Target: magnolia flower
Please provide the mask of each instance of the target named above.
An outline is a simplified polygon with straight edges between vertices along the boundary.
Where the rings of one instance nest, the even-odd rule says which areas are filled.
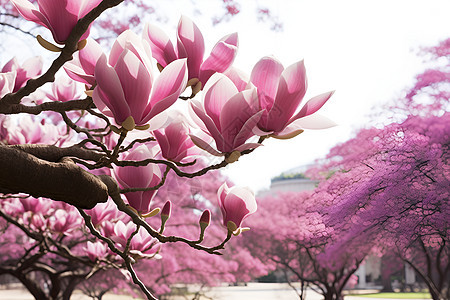
[[[86,243],[86,247],[83,248],[87,255],[90,260],[95,262],[97,259],[101,259],[105,258],[108,254],[109,249],[107,245],[99,241],[93,243],[89,241]]]
[[[54,212],[54,218],[52,218],[50,222],[51,224],[52,229],[56,232],[63,233],[67,235],[81,224],[81,220],[79,217],[78,213],[74,210],[67,211],[63,209],[59,209]]]
[[[279,61],[271,57],[264,57],[253,68],[250,79],[251,83],[257,88],[258,92],[259,107],[265,111],[258,123],[258,127],[266,133],[278,138],[290,138],[295,136],[303,131],[303,129],[318,129],[332,127],[335,123],[324,117],[320,117],[314,118],[308,117],[320,109],[328,100],[334,92],[328,92],[317,96],[311,99],[298,111],[300,105],[306,92],[307,86],[306,72],[303,60],[295,63],[285,69]]]
[[[257,110],[257,97],[256,90],[252,88],[239,92],[231,80],[222,74],[215,74],[213,79],[211,79],[205,88],[204,97],[204,104],[194,101],[191,102],[191,106],[197,117],[201,120],[202,124],[199,124],[205,132],[212,136],[215,142],[216,149],[210,146],[208,142],[194,135],[191,135],[192,140],[197,146],[214,155],[218,156],[229,155],[234,152],[239,152],[260,146],[258,143],[246,143],[247,140],[254,135],[253,131],[263,112]]]
[[[115,219],[118,213],[117,207],[114,205],[112,201],[108,201],[105,203],[99,203],[93,208],[89,210],[86,210],[86,213],[91,216],[91,221],[94,226],[96,226],[103,222],[103,221],[111,219]]]
[[[54,82],[52,84],[52,89],[51,93],[47,93],[47,96],[50,100],[55,101],[65,102],[79,98],[79,95],[77,90],[77,86],[76,82],[67,77],[61,77],[63,78],[59,78]]]
[[[2,69],[0,73],[15,72],[15,78],[13,82],[13,87],[12,92],[17,92],[21,87],[25,85],[26,81],[31,78],[38,76],[42,72],[43,62],[42,58],[38,56],[27,59],[21,66],[18,62],[17,57],[14,57],[5,64]]]
[[[87,41],[86,46],[78,52],[78,57],[71,61],[65,64],[63,67],[70,78],[74,80],[85,84],[90,87],[95,85],[95,78],[94,76],[95,66],[99,58],[104,54],[101,47],[95,40],[89,38],[85,41]]]
[[[105,54],[101,56],[96,65],[94,74],[97,85],[94,90],[92,98],[97,107],[106,115],[115,119],[116,123],[120,125],[127,130],[131,130],[138,126],[144,126],[149,121],[172,105],[177,99],[185,87],[187,80],[187,71],[186,60],[177,60],[168,65],[161,73],[156,80],[153,80],[153,75],[141,53],[131,43],[125,45],[124,49],[118,57],[110,60],[113,64],[113,66],[108,65]],[[111,54],[116,53],[111,50]]]
[[[23,17],[40,25],[44,26],[50,30],[56,43],[60,44],[64,44],[69,35],[79,20],[99,4],[103,0],[66,0],[62,2],[59,0],[37,0],[38,8],[30,2],[26,0],[11,0],[12,3]],[[89,34],[89,29],[82,35],[81,40],[86,39]]]
[[[33,213],[46,212],[50,209],[51,204],[52,203],[41,198],[37,198],[29,197],[27,198],[19,198],[19,200],[23,207],[23,211],[26,212],[28,211]]]
[[[155,186],[160,183],[162,176],[160,168],[155,164],[149,164],[145,166],[135,167],[131,166],[123,167],[114,167],[113,172],[115,177],[122,188],[147,188]],[[150,205],[153,198],[156,194],[157,190],[151,190],[147,191],[140,191],[123,193],[128,201],[129,205],[142,214],[150,213]],[[154,151],[149,149],[146,145],[141,145],[130,152],[122,159],[136,161],[153,158],[155,154]]]
[[[229,188],[225,182],[218,190],[218,200],[219,206],[221,210],[223,218],[223,225],[229,229],[227,230],[234,232],[240,228],[242,221],[257,210],[257,206],[254,193],[249,189],[245,187],[236,187]]]
[[[137,257],[143,257],[150,258],[154,257],[160,249],[160,245],[157,239],[153,238],[146,230],[139,230],[138,233],[133,236],[129,244],[130,248],[130,253]],[[119,220],[114,227],[114,231],[113,235],[111,239],[116,242],[119,249],[123,251],[128,242],[128,240],[136,230],[136,226],[133,222],[129,222],[126,224]]]
[[[189,136],[190,129],[185,118],[181,114],[173,118],[171,118],[168,126],[164,128],[154,131],[153,133],[161,149],[162,156],[167,159],[176,162],[180,162],[187,157],[194,155],[198,153],[194,147],[194,144]]]
[[[154,25],[146,24],[144,31],[144,37],[149,43],[152,49],[153,56],[163,68],[178,58],[187,58],[189,85],[195,85],[200,81],[200,88],[205,85],[208,79],[216,72],[220,73],[226,71],[232,64],[236,55],[238,46],[238,35],[235,33],[228,35],[219,40],[212,50],[210,55],[205,61],[203,58],[205,49],[203,36],[198,27],[187,16],[182,16],[178,24],[177,37],[177,44],[175,48],[167,35],[160,29]]]
[[[146,230],[142,229],[132,238],[130,245],[130,253],[139,258],[159,258],[158,253],[161,249],[161,245],[157,239],[152,237]]]

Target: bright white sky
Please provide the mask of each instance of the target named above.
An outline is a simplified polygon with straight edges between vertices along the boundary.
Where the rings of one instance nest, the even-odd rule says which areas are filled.
[[[265,145],[227,168],[226,173],[237,185],[251,186],[255,191],[269,187],[271,178],[292,168],[311,163],[316,159],[325,156],[332,146],[349,138],[356,129],[367,123],[367,116],[372,107],[400,97],[404,89],[413,82],[413,77],[425,68],[422,58],[416,55],[419,46],[430,46],[450,36],[450,0],[440,0],[272,0],[268,1],[240,0],[242,13],[228,21],[212,27],[211,17],[218,14],[222,4],[220,0],[176,0],[156,2],[160,10],[158,14],[170,16],[166,24],[161,24],[169,36],[174,37],[179,17],[182,13],[193,19],[203,32],[208,53],[217,40],[228,33],[239,32],[240,46],[235,66],[249,73],[256,62],[265,55],[274,55],[286,66],[305,58],[309,84],[306,100],[320,93],[332,90],[337,91],[320,112],[340,124],[335,128],[319,131],[308,131],[288,141],[268,140]],[[269,24],[258,22],[254,13],[257,5],[266,6],[283,22],[284,31],[272,32]],[[201,15],[192,7],[200,7]]]

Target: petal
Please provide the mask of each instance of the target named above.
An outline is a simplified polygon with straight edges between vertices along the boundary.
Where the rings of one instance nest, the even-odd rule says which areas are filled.
[[[125,49],[127,49],[135,54],[139,58],[149,71],[152,77],[151,71],[153,68],[150,61],[151,55],[151,49],[149,44],[130,30],[126,30],[120,34],[112,46],[111,51],[109,57],[109,62],[113,67],[116,63],[118,58]]]
[[[307,102],[302,108],[299,113],[294,116],[290,121],[291,122],[295,120],[312,114],[319,110],[329,99],[334,93],[334,91],[330,91],[319,95],[314,97]]]
[[[190,106],[196,115],[203,123],[205,127],[201,129],[203,130],[207,129],[206,130],[212,137],[215,141],[217,146],[218,145],[223,145],[223,138],[219,130],[216,126],[213,120],[206,114],[201,106],[201,104],[196,101],[191,101]]]
[[[310,115],[296,120],[289,125],[286,129],[290,128],[294,128],[290,126],[296,126],[297,128],[308,129],[325,129],[333,127],[338,125],[335,122],[330,119],[326,117],[316,113],[317,114]]]
[[[55,0],[38,0],[39,10],[46,18],[50,24],[49,28],[52,32],[54,40],[59,44],[64,44],[70,33],[75,26],[78,20],[79,6],[78,1],[66,1],[65,5],[55,5]]]
[[[238,37],[238,33],[236,32],[229,34],[223,37],[219,40],[219,42],[222,41],[228,44],[238,47],[239,42]]]
[[[250,77],[250,81],[257,87],[258,91],[265,92],[263,93],[272,99],[275,99],[278,87],[279,80],[284,68],[282,64],[279,61],[272,57],[264,57],[256,63],[253,69]],[[270,110],[271,107],[263,106],[261,107],[267,109],[265,110]]]
[[[81,50],[79,52],[79,59],[80,65],[86,74],[93,75],[95,70],[95,66],[97,62],[101,55],[103,55],[103,51],[100,45],[94,40],[88,37],[86,46]]]
[[[106,57],[104,54],[97,63],[95,70],[95,77],[98,85],[94,88],[93,99],[95,104],[101,102],[109,108],[120,125],[131,113],[130,109],[125,99],[120,80],[114,69],[106,64]]]
[[[153,131],[153,135],[154,135],[160,147],[163,154],[163,156],[170,151],[170,149],[167,137],[166,136],[161,130],[155,130],[157,131]]]
[[[79,2],[81,3],[75,5],[79,6],[78,8],[78,14],[79,18],[82,18],[93,9],[97,6],[99,5],[102,0],[86,0],[82,1],[78,0],[75,0],[71,2]]]
[[[221,73],[227,70],[232,64],[235,58],[237,51],[237,46],[233,45],[221,41],[215,45],[210,55],[202,64],[200,68],[200,72],[199,79],[204,85],[213,73],[217,72]]]
[[[205,47],[204,42],[203,36],[198,28],[191,19],[183,15],[179,21],[177,35],[179,43],[181,43],[184,49],[186,56],[188,59],[187,63],[189,72],[189,79],[198,78],[200,66],[203,60]],[[177,56],[182,59],[181,53]]]
[[[32,21],[45,27],[50,28],[50,24],[46,18],[33,4],[26,0],[10,0],[15,7],[22,16],[26,19],[30,21]]]
[[[13,92],[14,87],[15,83],[16,76],[16,72],[7,72],[5,73],[0,73],[0,98],[9,93]]]
[[[179,96],[187,85],[187,65],[185,59],[181,59],[173,62],[166,66],[155,81],[153,86],[149,104],[145,110],[143,115],[144,117],[144,123],[151,119],[156,115],[162,112],[175,103]]]
[[[267,130],[280,131],[284,128],[299,106],[306,92],[307,85],[306,72],[303,61],[301,61],[288,67],[282,72],[278,87],[277,94],[273,106],[269,112],[267,118],[268,118],[267,123],[270,124]]]
[[[236,186],[232,188],[231,188],[229,192],[229,194],[233,194],[235,195],[244,201],[246,207],[249,211],[250,214],[256,212],[257,208],[257,206],[254,193],[249,188],[245,187]]]
[[[169,38],[160,28],[149,23],[148,22],[145,26],[143,34],[143,38],[149,42],[152,51],[152,55],[157,61],[160,64],[164,67],[171,62],[177,59],[177,56],[173,45]]]
[[[91,86],[95,85],[95,77],[92,75],[87,75],[83,69],[79,66],[74,63],[66,63],[63,67],[69,77],[76,81],[87,84],[87,85]]]
[[[218,203],[225,220],[225,218],[226,212],[224,208],[224,203],[227,193],[228,195],[229,189],[225,181],[219,188],[217,193],[218,197]]]
[[[220,113],[220,118],[221,132],[224,139],[224,149],[218,148],[220,151],[227,152],[231,152],[236,147],[244,143],[252,135],[252,130],[256,123],[251,123],[253,124],[252,128],[244,128],[244,126],[254,113],[254,112],[247,102],[246,98],[251,97],[256,97],[256,94],[254,90],[245,90],[245,91],[238,93],[226,102]],[[236,138],[240,133],[240,138],[236,139]],[[259,122],[259,117],[255,120]]]
[[[27,78],[31,78],[34,77],[40,74],[42,70],[43,65],[43,61],[42,57],[38,56],[36,56],[26,60],[22,65],[22,68],[25,69]]]
[[[236,68],[232,66],[222,74],[226,75],[231,81],[232,81],[237,88],[239,92],[240,92],[246,89],[250,80],[248,75],[239,69]]]
[[[257,124],[260,119],[263,112],[264,111],[260,111],[249,118],[242,127],[240,131],[236,136],[234,142],[234,147],[236,147],[242,145],[247,140],[251,137],[255,135],[254,130],[256,128]]]
[[[222,132],[220,125],[220,115],[223,108],[226,102],[232,97],[238,93],[237,89],[234,85],[232,81],[225,76],[221,74],[217,74],[216,77],[219,78],[210,88],[205,91],[204,102],[205,107],[205,111],[209,117],[213,120],[217,128]]]
[[[213,148],[206,142],[202,139],[199,138],[194,135],[189,135],[194,144],[201,149],[215,156],[223,156],[224,154],[217,151]]]
[[[151,78],[147,70],[140,60],[136,56],[134,53],[125,49],[119,57],[114,68],[120,80],[125,99],[130,109],[131,113],[137,125],[143,125],[142,118],[142,114],[148,103],[151,89]]]
[[[241,152],[246,150],[255,149],[264,145],[257,143],[246,143],[234,149],[236,151],[237,151]]]

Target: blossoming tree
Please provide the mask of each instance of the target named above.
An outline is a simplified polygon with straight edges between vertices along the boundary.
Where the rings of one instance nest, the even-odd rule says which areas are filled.
[[[229,187],[227,183],[216,186],[217,195],[190,194],[189,200],[199,196],[197,208],[184,209],[189,218],[176,217],[183,193],[172,194],[156,202],[158,194],[167,182],[176,178],[186,184],[237,161],[240,156],[250,154],[268,138],[291,138],[310,128],[328,128],[335,123],[315,113],[331,98],[332,92],[321,94],[303,104],[307,84],[304,63],[300,61],[286,68],[276,59],[269,57],[263,58],[255,65],[250,76],[232,66],[238,47],[238,36],[235,32],[220,39],[205,59],[204,36],[192,20],[182,16],[178,25],[176,47],[167,35],[152,24],[147,25],[141,36],[127,29],[119,34],[108,51],[88,36],[91,26],[97,18],[123,1],[119,0],[75,1],[59,1],[39,0],[34,4],[26,0],[11,0],[11,4],[24,18],[50,30],[52,38],[37,36],[38,44],[57,54],[47,69],[43,70],[41,58],[34,57],[22,63],[15,57],[4,65],[0,74],[0,115],[1,119],[0,170],[1,215],[6,237],[19,230],[30,238],[23,240],[23,251],[11,252],[10,264],[1,271],[15,276],[25,284],[36,298],[67,299],[77,284],[84,279],[106,276],[105,272],[121,272],[135,284],[148,299],[155,299],[155,294],[164,294],[155,285],[157,278],[145,275],[146,280],[141,280],[138,261],[158,259],[174,243],[195,249],[208,256],[220,254],[232,237],[248,230],[241,221],[256,211],[257,206],[253,192],[243,187]],[[206,201],[216,197],[221,214],[223,230],[207,230],[216,209]],[[45,268],[46,261],[59,261],[59,265]],[[230,268],[227,274],[242,272],[237,267]],[[74,260],[81,267],[66,269]],[[243,252],[236,256],[248,261],[249,256]],[[198,228],[187,229],[195,218]],[[178,220],[184,225],[179,228],[171,228]],[[151,219],[160,213],[161,223]],[[168,250],[166,263],[174,253]],[[43,86],[51,82],[50,90]],[[51,282],[47,287],[39,282]],[[38,270],[41,275],[30,275]]]

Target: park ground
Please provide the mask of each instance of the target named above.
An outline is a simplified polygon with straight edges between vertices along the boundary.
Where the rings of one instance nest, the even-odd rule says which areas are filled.
[[[246,286],[221,286],[212,288],[206,292],[206,295],[211,298],[201,298],[204,299],[225,300],[293,300],[298,299],[295,292],[287,284],[271,283],[250,283]],[[34,298],[25,290],[17,288],[12,289],[0,289],[0,300],[33,300]],[[128,296],[108,294],[103,298],[106,300],[130,300],[134,298]],[[372,294],[370,298],[356,295],[349,295],[344,298],[350,300],[391,299],[389,298],[375,298],[376,296]],[[322,296],[309,289],[307,292],[307,300],[318,300],[322,299]],[[74,300],[89,300],[91,298],[75,292],[71,299]],[[430,298],[415,298],[406,296],[404,299],[419,299],[426,300]],[[367,290],[368,293],[375,292]],[[185,299],[187,298],[181,297],[178,299]],[[359,293],[363,291],[358,291]]]

